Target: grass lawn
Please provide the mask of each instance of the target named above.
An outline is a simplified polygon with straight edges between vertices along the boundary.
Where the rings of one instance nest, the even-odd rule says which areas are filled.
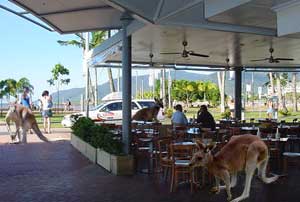
[[[251,118],[256,118],[254,119],[263,118],[267,118],[266,110],[262,110],[261,112],[257,111],[251,111],[251,109],[246,112],[245,113],[245,119],[248,120]],[[51,125],[52,128],[62,128],[61,122],[65,114],[63,113],[54,113],[52,118],[51,119],[52,124]],[[292,122],[294,118],[298,118],[300,121],[300,112],[292,112],[290,116],[285,116],[279,115],[279,120],[286,120],[286,122]],[[186,110],[186,114],[187,118],[190,118],[197,117],[197,113],[199,109],[200,108],[189,108],[187,109]],[[214,117],[216,121],[222,118],[221,115],[219,108],[209,108],[209,110],[212,114]],[[40,112],[35,112],[35,115],[40,128],[43,128],[43,120]],[[170,118],[166,118],[163,122],[163,124],[170,124],[171,122]],[[3,122],[4,120],[4,116],[0,116],[0,121]]]
[[[52,118],[51,116],[51,124],[52,122],[51,127],[54,128],[62,128],[61,122],[63,118],[66,114],[60,113],[59,114],[55,113],[54,113]],[[37,121],[40,128],[43,128],[43,117],[42,119],[41,113],[36,112],[34,113]],[[4,120],[5,116],[0,116],[0,120],[1,122],[6,121]]]

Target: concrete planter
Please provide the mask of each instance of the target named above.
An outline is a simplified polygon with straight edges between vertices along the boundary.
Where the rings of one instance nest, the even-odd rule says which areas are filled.
[[[111,172],[116,175],[133,175],[134,173],[134,159],[132,155],[123,156],[119,156],[113,155],[101,149],[97,149],[92,146],[73,134],[71,134],[71,145],[75,148],[91,161],[91,162],[96,163],[108,171]]]
[[[97,151],[97,164],[99,165],[108,171],[111,172],[111,155],[103,150],[98,148]]]
[[[81,139],[75,135],[73,134],[71,134],[71,145],[75,148],[86,157],[91,161],[91,162],[96,163],[97,157],[97,149],[92,146]]]
[[[97,149],[91,145],[87,143],[86,144],[85,154],[84,154],[91,162],[96,163],[97,161]]]
[[[133,175],[134,173],[134,159],[132,155],[122,156],[111,155],[111,172],[116,175]]]

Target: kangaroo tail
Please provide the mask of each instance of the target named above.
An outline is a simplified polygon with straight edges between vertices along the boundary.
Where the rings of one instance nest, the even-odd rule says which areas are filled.
[[[273,182],[277,180],[279,177],[280,176],[276,175],[272,177],[266,177],[266,170],[268,162],[269,157],[267,157],[266,160],[263,161],[258,167],[258,174],[260,178],[264,183],[268,184]]]
[[[38,126],[37,123],[33,123],[35,124],[32,124],[32,128],[33,130],[40,139],[45,142],[49,142],[48,138],[43,135]]]

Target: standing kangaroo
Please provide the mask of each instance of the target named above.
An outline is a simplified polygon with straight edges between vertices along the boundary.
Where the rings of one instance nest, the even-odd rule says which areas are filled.
[[[228,201],[234,202],[238,202],[245,199],[249,197],[252,178],[257,167],[258,170],[258,175],[261,180],[265,183],[271,183],[277,180],[279,176],[266,177],[266,169],[268,162],[269,157],[267,145],[258,137],[253,135],[243,135],[239,136],[233,136],[230,140],[219,152],[214,155],[210,152],[214,149],[214,145],[207,146],[199,140],[197,141],[198,151],[194,154],[192,159],[191,164],[195,166],[202,166],[206,167],[211,174],[215,176],[216,184],[215,190],[218,194],[221,188],[226,189],[227,193],[227,197]],[[240,171],[245,171],[246,177],[244,189],[242,195],[232,200],[231,190],[230,189],[236,185],[237,181],[237,173]],[[220,187],[220,179],[225,183],[225,187]]]
[[[13,141],[17,138],[15,137],[18,136],[20,142],[21,138],[20,131],[20,127],[22,130],[22,143],[27,143],[27,131],[32,128],[33,130],[41,140],[45,142],[49,142],[49,140],[43,135],[38,126],[37,122],[33,113],[31,110],[21,105],[17,104],[14,104],[10,106],[5,118],[6,122],[7,129],[11,136],[11,140]],[[13,134],[11,131],[10,125],[10,121],[14,122],[16,126],[16,132]]]
[[[151,107],[147,108],[144,108],[138,111],[132,118],[132,120],[141,121],[152,121],[154,120],[158,122],[157,117],[158,113],[161,107],[162,109],[163,107],[162,99],[156,99],[155,97],[155,105]]]

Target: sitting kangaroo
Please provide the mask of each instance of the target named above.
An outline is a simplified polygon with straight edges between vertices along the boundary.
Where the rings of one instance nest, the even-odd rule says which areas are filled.
[[[147,108],[140,109],[132,118],[132,120],[141,121],[151,121],[156,120],[154,121],[158,122],[157,117],[158,113],[161,107],[162,109],[163,107],[162,99],[156,99],[155,97],[155,105],[151,107]]]
[[[5,118],[8,131],[10,133],[12,142],[16,139],[16,136],[18,136],[20,142],[21,138],[20,131],[20,127],[22,130],[22,143],[27,143],[27,131],[32,128],[33,130],[37,135],[40,139],[46,142],[49,142],[47,138],[42,133],[39,128],[33,112],[29,109],[28,108],[18,104],[14,104],[10,106]],[[10,127],[10,121],[14,122],[16,126],[16,130],[15,134],[12,133]]]

